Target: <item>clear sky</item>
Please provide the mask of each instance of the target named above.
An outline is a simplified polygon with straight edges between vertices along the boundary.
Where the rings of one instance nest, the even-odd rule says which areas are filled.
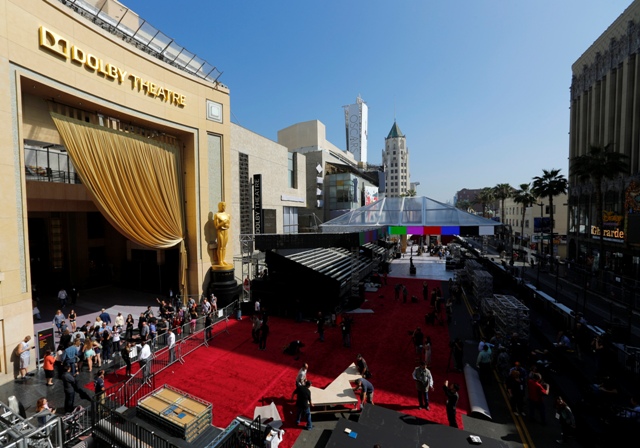
[[[317,119],[326,124],[328,141],[345,150],[344,105],[354,103],[359,93],[369,107],[369,162],[379,164],[384,142],[395,120],[406,137],[410,153],[411,182],[420,182],[417,193],[444,202],[451,200],[458,189],[490,187],[506,182],[516,187],[542,173],[543,169],[559,168],[568,175],[569,90],[572,64],[632,2],[628,0],[278,0],[120,0],[148,22],[223,72],[220,81],[230,88],[232,121],[269,139],[277,140],[277,131],[298,122]]]

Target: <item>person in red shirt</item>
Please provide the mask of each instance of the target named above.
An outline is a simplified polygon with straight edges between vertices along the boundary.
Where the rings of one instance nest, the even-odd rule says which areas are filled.
[[[540,373],[534,373],[528,381],[530,416],[533,420],[535,411],[538,411],[540,415],[541,423],[546,425],[546,418],[544,402],[544,397],[549,394],[549,385],[543,382]]]
[[[44,357],[43,368],[45,372],[45,377],[47,381],[46,384],[48,386],[53,386],[54,370],[55,357],[50,350],[46,350]]]

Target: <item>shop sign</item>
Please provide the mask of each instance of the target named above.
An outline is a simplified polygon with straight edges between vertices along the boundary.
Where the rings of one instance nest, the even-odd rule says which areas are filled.
[[[603,211],[603,228],[602,233],[605,240],[617,242],[624,242],[625,237],[624,226],[624,216],[618,215],[611,211]],[[591,237],[599,238],[601,233],[600,227],[593,224],[590,228]]]
[[[254,208],[254,234],[260,234],[264,233],[264,226],[262,196],[262,174],[254,174],[253,178]]]
[[[534,217],[534,233],[550,233],[551,231],[551,221],[550,217]]]
[[[130,81],[131,89],[181,108],[186,106],[186,102],[185,95],[178,93],[149,81],[142,78],[102,59],[70,43],[68,39],[64,38],[41,26],[39,29],[39,43],[40,47],[61,57],[75,65],[82,67],[99,75],[110,80],[117,80],[118,84],[123,84],[126,80]]]
[[[605,228],[603,236],[605,240],[607,239],[619,241],[621,242],[624,241],[624,231],[620,229],[609,229]],[[600,227],[593,225],[595,226],[591,226],[591,236],[599,238],[600,234]]]

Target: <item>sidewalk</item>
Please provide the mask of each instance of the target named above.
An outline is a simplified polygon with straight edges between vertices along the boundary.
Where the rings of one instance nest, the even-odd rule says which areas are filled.
[[[493,381],[484,389],[493,421],[463,416],[464,429],[480,436],[496,438],[515,448],[527,446],[554,446],[560,432],[559,423],[553,418],[552,399],[546,399],[548,422],[546,426],[512,414],[506,401],[503,386],[497,381]],[[113,319],[119,311],[126,315],[130,312],[135,318],[150,305],[156,310],[157,306],[154,295],[112,288],[101,288],[94,290],[81,292],[81,297],[75,308],[79,315],[78,324],[94,319],[103,307],[107,308]],[[37,398],[46,397],[56,408],[61,408],[64,401],[64,395],[61,382],[56,379],[53,387],[45,387],[44,372],[39,370],[25,383],[11,383],[0,387],[0,400],[6,403],[9,396],[14,395],[24,404],[28,415],[33,414]],[[415,276],[409,274],[410,261],[409,257],[394,260],[391,265],[391,276],[398,277],[431,278],[443,280],[442,289],[447,296],[448,279],[454,277],[454,271],[447,271],[443,260],[428,256],[413,256],[413,263],[417,271]],[[463,303],[454,305],[453,319],[449,328],[451,340],[458,336],[465,344],[465,361],[474,367],[477,354],[478,340],[474,338],[469,307]],[[326,433],[334,428],[337,420],[334,415],[327,415],[313,422],[319,431],[306,432],[295,443],[294,448],[320,448],[324,446],[322,440],[327,440]],[[57,309],[57,300],[45,299],[41,310],[43,319],[36,328],[50,328],[52,319]],[[576,382],[575,378],[562,370],[553,380],[552,395]],[[545,316],[533,310],[532,319],[542,322],[539,332],[553,338],[555,330]],[[83,385],[93,381],[93,373],[84,371],[79,374],[78,382]],[[86,401],[76,400],[76,405],[89,405]],[[585,364],[584,369],[590,369],[589,364]]]
[[[150,304],[155,313],[158,307],[155,295],[113,287],[103,287],[85,291],[80,291],[80,297],[74,308],[67,306],[63,311],[66,316],[71,309],[75,309],[78,315],[77,322],[79,327],[89,319],[93,322],[104,306],[114,320],[118,312],[122,312],[125,318],[130,312],[136,319]],[[31,371],[26,382],[13,382],[0,386],[0,402],[8,403],[8,397],[14,396],[23,404],[28,415],[32,415],[35,411],[35,406],[38,399],[44,396],[56,408],[63,409],[64,397],[62,382],[56,377],[53,388],[45,385],[44,371],[39,367]],[[25,334],[34,334],[43,329],[52,328],[52,320],[58,308],[58,302],[56,298],[50,297],[41,297],[38,306],[41,312],[42,321],[35,321],[33,331],[26,330]],[[90,372],[84,370],[79,373],[77,380],[79,385],[84,385],[92,382],[97,369]],[[76,405],[87,406],[90,402],[76,398]],[[102,367],[106,370],[112,369],[114,363]],[[55,343],[58,343],[59,337],[55,337]],[[37,353],[33,352],[31,356],[35,357]]]
[[[559,302],[577,312],[582,312],[588,323],[604,329],[610,326],[627,331],[629,326],[629,316],[631,316],[631,325],[629,338],[625,342],[632,347],[640,347],[640,313],[634,310],[630,312],[629,308],[594,291],[592,283],[588,288],[583,284],[577,284],[570,280],[573,276],[571,269],[566,276],[556,276],[556,272],[549,272],[548,268],[542,268],[537,265],[533,268],[528,262],[516,261],[513,267],[515,277],[520,277],[523,271],[523,281],[536,287]],[[501,259],[494,247],[489,245],[488,252],[484,257],[500,264],[504,261],[508,267],[510,259]],[[481,243],[473,240],[467,239],[474,247],[481,249]]]
[[[578,421],[578,433],[585,446],[602,446],[603,439],[614,437],[617,433],[609,420],[608,406],[629,406],[629,397],[638,393],[638,375],[630,371],[622,359],[612,358],[599,365],[595,355],[590,348],[591,337],[585,341],[582,350],[573,349],[563,353],[559,352],[552,344],[557,341],[559,331],[574,330],[575,320],[569,312],[563,315],[551,310],[557,306],[550,306],[548,301],[533,299],[534,285],[539,281],[540,289],[567,309],[575,312],[583,310],[589,324],[594,324],[606,329],[611,301],[603,297],[590,294],[586,303],[575,300],[575,293],[584,294],[583,288],[563,278],[556,278],[555,274],[525,267],[524,272],[524,285],[519,279],[504,272],[494,278],[494,289],[507,287],[529,307],[531,326],[530,348],[549,352],[543,357],[551,363],[545,368],[544,379],[551,384],[551,394],[554,398],[560,394],[569,403]],[[598,407],[598,396],[591,393],[593,385],[601,380],[603,372],[615,377],[618,393],[606,406]],[[490,250],[486,257],[498,266],[503,266],[498,255]],[[631,344],[637,344],[638,339],[635,326],[630,338]],[[556,410],[548,409],[548,415],[554,415]],[[522,265],[518,264],[518,276]]]

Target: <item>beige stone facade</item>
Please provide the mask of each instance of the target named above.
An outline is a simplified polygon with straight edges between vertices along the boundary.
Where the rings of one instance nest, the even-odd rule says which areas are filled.
[[[382,158],[385,174],[385,197],[399,197],[408,193],[411,182],[410,179],[410,170],[409,149],[406,141],[406,137],[400,130],[395,121],[385,141],[385,148],[382,152]]]
[[[374,191],[377,196],[378,186],[378,172],[366,172],[361,168],[365,165],[357,162],[351,152],[342,150],[327,140],[325,124],[317,120],[312,120],[295,124],[278,131],[278,143],[288,148],[290,152],[303,156],[306,164],[304,170],[300,172],[299,180],[305,184],[306,208],[299,211],[299,232],[317,232],[320,224],[366,204],[366,193]]]
[[[82,184],[33,182],[25,173],[25,141],[35,142],[43,147],[63,143],[49,114],[49,101],[90,114],[120,129],[146,129],[150,137],[171,136],[182,150],[186,236],[189,261],[188,278],[189,292],[201,293],[211,261],[204,233],[209,213],[216,210],[217,201],[232,201],[229,107],[229,90],[221,84],[194,76],[140,50],[133,45],[103,29],[56,0],[0,0],[0,156],[0,313],[0,383],[14,379],[10,359],[14,348],[33,328],[31,300],[32,280],[29,219],[40,217],[50,224],[52,217],[59,219],[67,239],[61,243],[71,268],[66,267],[70,277],[60,281],[83,281],[72,267],[87,264],[87,252],[94,244],[103,244],[106,255],[114,260],[127,259],[136,246],[113,234],[113,229],[107,229],[101,237],[102,243],[87,237],[87,220],[97,211]],[[109,0],[105,10],[117,14],[123,7]],[[209,103],[215,105],[222,116],[207,116]],[[237,240],[237,231],[233,226],[231,240]],[[164,251],[158,251],[157,260],[162,261]],[[228,262],[234,257],[232,251],[227,251]],[[127,20],[137,21],[135,16],[128,15]]]
[[[262,178],[262,206],[265,217],[269,220],[263,233],[298,233],[297,224],[298,211],[306,208],[306,179],[305,172],[306,158],[304,154],[290,153],[286,147],[235,124],[231,124],[231,166],[233,182],[231,214],[239,234],[250,235],[255,233],[253,213],[253,176],[259,174]],[[236,237],[232,242],[234,254],[240,255],[240,239]],[[242,268],[237,261],[235,267],[236,278],[240,279]],[[290,170],[289,156],[295,154],[291,161],[293,165]],[[252,279],[254,274],[245,272],[245,278],[248,273]]]
[[[504,223],[512,227],[512,234],[514,237],[514,248],[518,248],[521,235],[523,236],[521,248],[520,249],[529,253],[536,253],[539,249],[541,235],[534,232],[534,219],[542,217],[550,217],[548,199],[543,199],[536,202],[537,205],[525,208],[524,223],[522,216],[522,205],[514,202],[513,198],[507,198],[504,203],[505,207],[504,214]],[[557,236],[553,243],[557,249],[557,255],[562,259],[567,256],[567,220],[568,212],[567,195],[565,194],[554,197],[554,232]],[[546,247],[548,241],[544,240],[544,246]],[[539,203],[543,204],[541,209]],[[502,217],[502,210],[500,214]]]
[[[570,206],[568,230],[569,234],[568,257],[592,270],[601,269],[612,271],[616,277],[625,276],[636,279],[640,273],[640,202],[638,194],[640,182],[640,60],[640,1],[635,0],[622,13],[572,65],[570,117],[569,164],[569,198]],[[628,168],[625,172],[613,173],[612,179],[605,179],[602,186],[603,199],[601,220],[597,217],[596,189],[590,180],[584,181],[577,176],[573,167],[573,160],[588,153],[591,146],[604,147],[625,155]]]

